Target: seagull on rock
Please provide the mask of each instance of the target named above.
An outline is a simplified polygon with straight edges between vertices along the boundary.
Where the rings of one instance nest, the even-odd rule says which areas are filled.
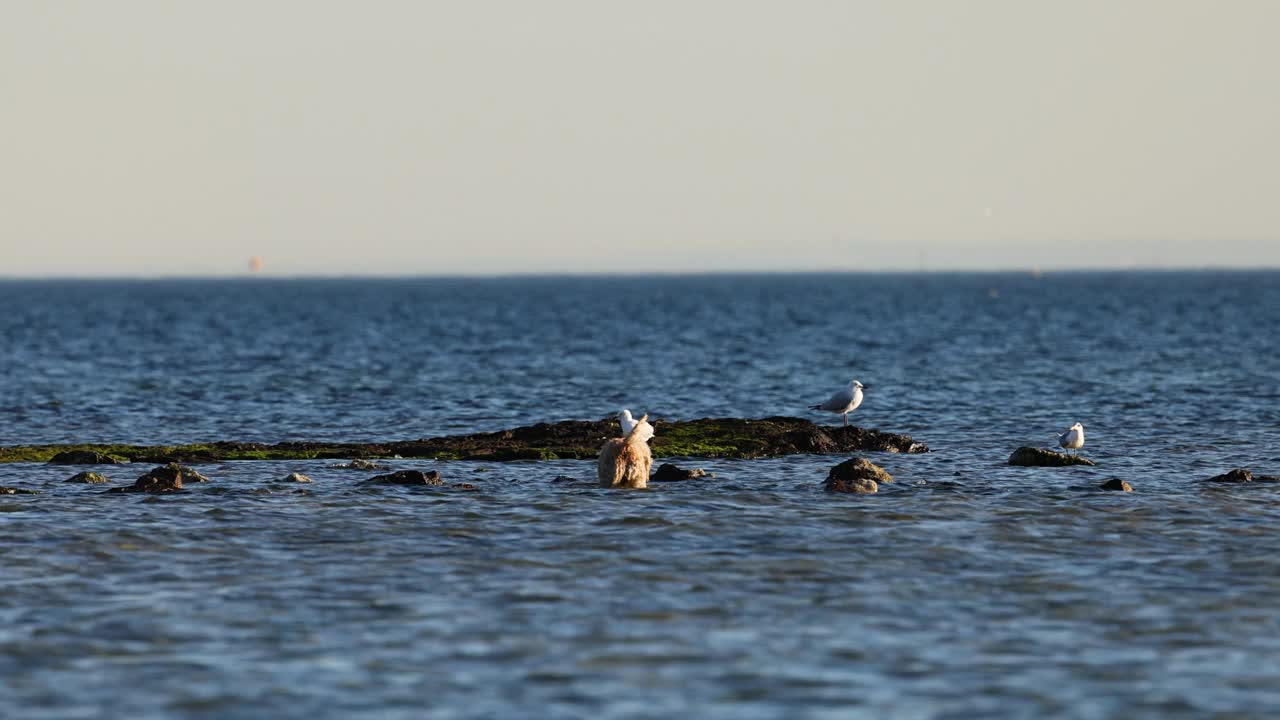
[[[853,380],[848,387],[835,393],[823,403],[809,407],[816,410],[841,414],[844,419],[844,426],[848,425],[847,415],[860,406],[863,400],[863,390],[867,388],[857,380]]]
[[[1081,423],[1076,422],[1065,432],[1058,436],[1058,444],[1065,449],[1073,449],[1077,451],[1077,456],[1080,448],[1082,448],[1085,442],[1085,432],[1084,427]]]

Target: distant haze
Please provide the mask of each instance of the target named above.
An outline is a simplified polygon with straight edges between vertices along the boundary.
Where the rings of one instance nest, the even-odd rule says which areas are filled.
[[[7,2],[0,6],[0,276],[242,274],[256,255],[268,274],[436,274],[447,273],[1064,268],[1280,265],[1280,2],[1265,0],[906,1],[690,2],[186,2],[119,0],[111,2]]]

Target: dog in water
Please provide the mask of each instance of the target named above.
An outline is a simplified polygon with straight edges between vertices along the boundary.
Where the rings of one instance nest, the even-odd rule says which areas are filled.
[[[607,440],[601,448],[598,460],[598,480],[601,487],[642,489],[647,487],[652,461],[652,453],[646,441],[653,435],[652,426],[647,423],[648,414],[637,420],[635,425],[625,436]]]

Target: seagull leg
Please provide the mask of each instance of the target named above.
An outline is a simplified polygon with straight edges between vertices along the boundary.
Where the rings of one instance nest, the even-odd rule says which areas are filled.
[[[848,427],[848,422],[847,413],[843,413],[844,426]]]

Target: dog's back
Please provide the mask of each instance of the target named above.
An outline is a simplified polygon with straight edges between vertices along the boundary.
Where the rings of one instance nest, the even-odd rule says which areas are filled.
[[[636,488],[646,488],[652,463],[652,454],[644,436],[640,430],[642,426],[649,425],[642,419],[627,437],[607,440],[601,448],[597,467],[599,484],[603,487]]]

